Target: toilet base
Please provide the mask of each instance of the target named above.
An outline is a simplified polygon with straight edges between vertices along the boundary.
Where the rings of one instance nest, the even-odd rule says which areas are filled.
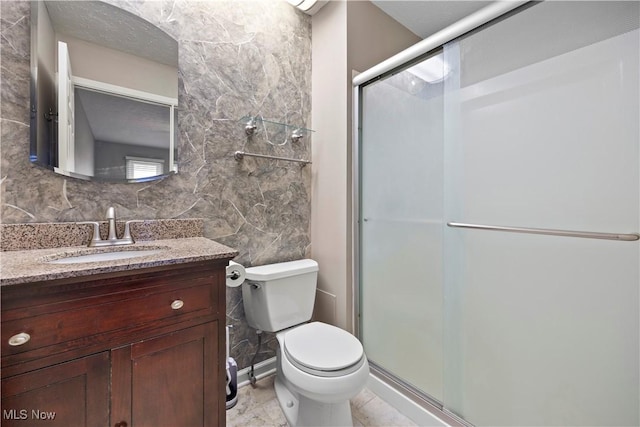
[[[278,401],[288,423],[292,427],[300,427],[315,426],[322,427],[353,426],[350,404],[349,400],[338,403],[324,403],[308,399],[304,396],[291,390],[285,385],[286,380],[282,380],[281,376],[277,375],[275,380],[274,387]]]
[[[274,387],[278,402],[289,426],[293,427],[297,425],[299,401],[296,394],[295,396],[280,380],[280,376],[276,376],[274,383]]]

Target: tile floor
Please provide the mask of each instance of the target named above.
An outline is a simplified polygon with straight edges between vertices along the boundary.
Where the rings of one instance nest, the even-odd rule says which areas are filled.
[[[284,427],[288,425],[277,401],[273,385],[274,375],[258,381],[255,388],[248,385],[241,388],[238,393],[238,402],[235,407],[227,411],[226,427],[246,427],[261,426]],[[400,427],[411,426],[417,426],[412,421],[367,389],[365,389],[351,400],[353,422],[355,427],[366,426],[396,426]]]

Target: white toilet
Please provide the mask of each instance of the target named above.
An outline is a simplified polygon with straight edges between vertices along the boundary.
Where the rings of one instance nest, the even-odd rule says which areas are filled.
[[[369,366],[361,344],[353,335],[339,328],[321,322],[305,323],[311,318],[315,299],[318,265],[314,260],[300,260],[247,268],[245,281],[242,285],[243,302],[248,323],[252,328],[275,333],[280,346],[277,351],[277,374],[275,382],[275,389],[278,400],[290,426],[352,426],[352,421],[349,400],[362,390],[369,376]]]

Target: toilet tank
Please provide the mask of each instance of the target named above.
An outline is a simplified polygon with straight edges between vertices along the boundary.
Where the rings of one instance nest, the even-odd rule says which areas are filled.
[[[309,259],[293,261],[246,268],[246,280],[242,285],[243,303],[248,324],[253,328],[269,332],[276,332],[305,322],[311,319],[314,305],[317,280],[318,265],[316,261]]]

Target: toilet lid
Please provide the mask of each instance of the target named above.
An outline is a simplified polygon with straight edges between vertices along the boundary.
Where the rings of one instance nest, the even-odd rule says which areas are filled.
[[[319,322],[313,322],[296,328],[285,334],[284,341],[284,346],[289,359],[299,365],[315,371],[336,371],[346,369],[360,362],[363,357],[363,348],[359,340],[349,333],[337,327]]]

